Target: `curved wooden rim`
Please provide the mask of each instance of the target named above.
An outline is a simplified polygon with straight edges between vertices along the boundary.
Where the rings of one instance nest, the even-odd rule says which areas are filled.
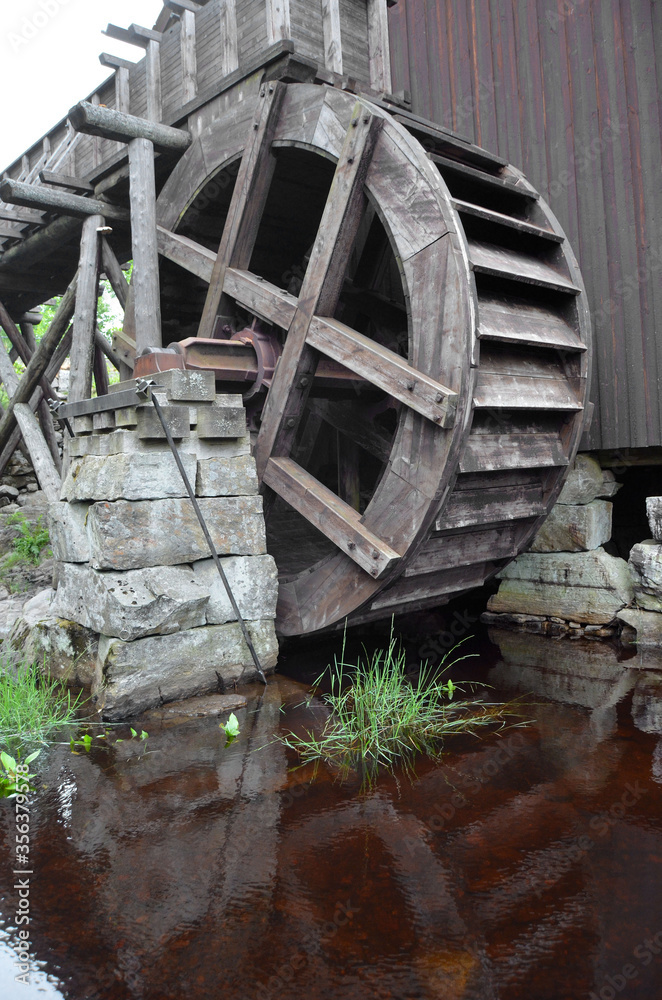
[[[281,587],[278,628],[284,635],[311,632],[342,620],[394,580],[403,570],[428,532],[454,482],[463,443],[468,434],[474,376],[471,366],[475,333],[475,304],[467,256],[446,185],[417,141],[388,115],[365,100],[360,102],[384,123],[365,182],[367,191],[387,231],[399,265],[408,305],[410,365],[450,387],[459,397],[454,427],[444,429],[410,409],[402,409],[388,464],[361,522],[397,551],[401,558],[391,573],[376,581],[343,553],[329,556]],[[240,155],[257,101],[247,100],[239,115],[236,108],[224,114],[198,136],[170,176],[158,200],[159,224],[174,231],[206,183]],[[357,98],[332,88],[298,84],[288,86],[274,142],[292,144],[337,160]]]

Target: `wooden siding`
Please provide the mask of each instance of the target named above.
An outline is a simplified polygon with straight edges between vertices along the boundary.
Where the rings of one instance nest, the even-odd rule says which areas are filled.
[[[550,203],[579,258],[590,301],[595,341],[592,398],[596,407],[588,445],[608,449],[662,445],[662,219],[660,82],[662,51],[662,4],[651,0],[473,0],[402,0],[389,11],[394,89],[411,91],[414,112],[454,129],[517,165]]]

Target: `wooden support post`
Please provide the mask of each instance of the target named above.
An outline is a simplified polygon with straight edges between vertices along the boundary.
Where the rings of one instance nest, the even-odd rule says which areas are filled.
[[[267,23],[268,43],[272,45],[283,39],[290,39],[291,33],[290,0],[267,0]]]
[[[103,216],[91,216],[84,224],[82,232],[71,358],[71,375],[69,401],[74,402],[91,397],[91,388],[95,333],[97,318],[98,288],[100,255],[100,234],[98,230],[105,226]]]
[[[36,343],[33,324],[29,322],[21,322],[20,327],[21,333],[31,357],[36,347]]]
[[[129,142],[135,138],[147,139],[159,150],[167,152],[183,152],[191,145],[192,137],[189,132],[168,126],[136,116],[121,113],[112,109],[94,105],[89,102],[80,102],[69,110],[69,120],[76,131],[91,135],[98,135],[108,139]]]
[[[101,64],[115,69],[115,109],[119,112],[126,113],[130,113],[130,98],[129,75],[131,69],[134,64],[127,60],[103,52],[99,57]]]
[[[146,92],[147,96],[147,118],[156,121],[160,121],[162,116],[161,93],[160,43],[162,37],[161,33],[132,23],[127,30],[110,23],[105,31],[106,35],[143,48],[145,53]]]
[[[29,405],[15,402],[13,407],[15,418],[20,428],[23,439],[27,447],[40,485],[50,502],[59,501],[60,485],[60,477],[39,424]],[[4,345],[0,341],[0,377],[11,400],[15,397],[19,384],[19,380]]]
[[[324,36],[325,65],[328,70],[341,75],[343,71],[342,45],[340,19],[340,5],[339,0],[322,0],[322,13]]]
[[[180,51],[182,82],[182,100],[186,103],[194,99],[197,93],[197,69],[195,23],[195,14],[187,9],[182,9],[180,16]]]
[[[369,61],[370,69],[370,83],[372,88],[380,92],[391,93],[392,85],[387,0],[367,0]]]
[[[162,343],[159,278],[159,261],[157,245],[155,176],[154,167],[154,147],[146,138],[135,138],[129,145],[131,220],[134,268],[132,282],[134,294],[137,354],[147,347],[160,347]]]
[[[258,477],[263,480],[269,459],[290,454],[302,412],[315,375],[318,356],[317,351],[306,343],[314,315],[333,316],[341,290],[351,249],[362,218],[362,207],[365,200],[364,184],[374,148],[383,125],[383,120],[372,115],[357,101],[341,153],[295,311],[265,405],[255,453]]]
[[[285,88],[282,83],[269,83],[263,87],[247,145],[244,151],[213,272],[198,332],[199,337],[211,337],[222,300],[227,267],[247,269],[250,263],[259,225],[265,206],[276,162],[271,146],[278,121]]]
[[[128,296],[129,286],[124,274],[115,254],[106,237],[102,236],[102,266],[108,280],[123,310],[125,309]]]
[[[96,329],[95,336],[94,359],[93,369],[96,392],[97,396],[106,395],[109,390],[109,384],[105,353],[102,350],[99,340],[104,339],[102,334]]]
[[[39,422],[45,440],[47,444],[52,458],[57,471],[60,476],[62,471],[62,463],[52,413],[45,398],[41,397],[38,407]]]
[[[100,156],[100,136],[92,136],[93,165],[95,168],[99,165],[101,157]],[[91,99],[91,105],[98,107],[100,104],[100,100],[98,94],[94,94]]]
[[[219,12],[220,16],[220,28],[221,42],[220,65],[221,74],[225,76],[237,70],[239,65],[238,52],[238,40],[236,6],[236,0],[220,0]]]

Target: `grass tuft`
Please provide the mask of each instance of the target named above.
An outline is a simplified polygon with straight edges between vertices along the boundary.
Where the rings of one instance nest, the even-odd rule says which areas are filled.
[[[46,743],[56,730],[75,720],[80,696],[72,700],[70,692],[59,682],[44,677],[36,664],[13,666],[7,658],[0,668],[0,745],[15,751]]]
[[[447,737],[463,733],[475,734],[486,727],[504,727],[508,706],[485,702],[480,699],[455,699],[456,692],[464,693],[463,688],[443,679],[439,670],[426,663],[422,665],[417,678],[411,681],[406,675],[405,653],[392,631],[388,647],[359,659],[356,664],[345,663],[344,647],[339,661],[337,657],[331,670],[331,692],[322,698],[332,710],[320,734],[309,731],[303,736],[290,732],[281,736],[281,743],[297,752],[303,763],[329,763],[339,768],[341,778],[346,778],[352,770],[357,770],[364,783],[371,784],[381,768],[392,769],[400,764],[411,771],[415,759],[420,753],[439,760]],[[440,665],[442,674],[465,656],[446,662],[454,650],[450,650]],[[323,673],[314,684],[316,688],[324,678]]]

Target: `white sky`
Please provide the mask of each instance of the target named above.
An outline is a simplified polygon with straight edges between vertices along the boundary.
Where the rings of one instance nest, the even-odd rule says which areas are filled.
[[[0,173],[68,113],[69,108],[97,88],[113,72],[98,62],[98,55],[104,50],[137,62],[143,55],[143,51],[100,34],[110,22],[126,28],[131,22],[152,27],[163,7],[161,0],[0,0]]]

